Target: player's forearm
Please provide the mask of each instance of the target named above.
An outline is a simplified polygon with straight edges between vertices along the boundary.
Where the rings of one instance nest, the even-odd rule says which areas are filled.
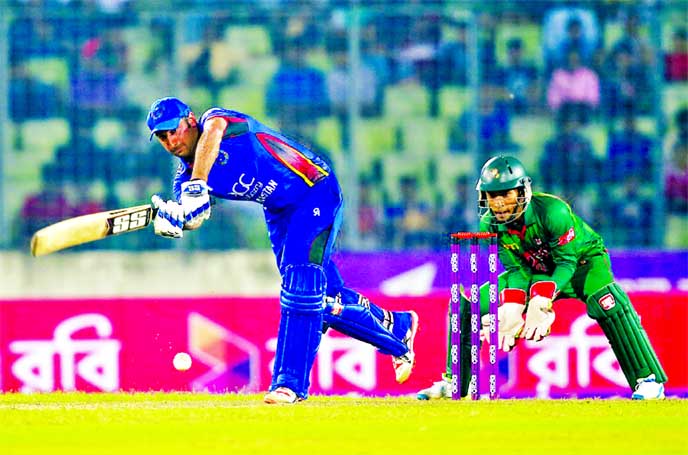
[[[219,148],[220,138],[215,138],[212,132],[207,133],[209,134],[202,134],[196,147],[194,163],[191,179],[201,179],[207,182],[210,171],[219,153]]]
[[[204,131],[200,136],[196,146],[196,150],[193,169],[191,179],[201,179],[207,182],[208,176],[213,165],[219,153],[219,147],[227,125],[227,121],[220,117],[215,117],[206,122]]]
[[[574,274],[575,270],[575,265],[573,269],[570,265],[566,264],[567,265],[557,265],[551,277],[551,281],[552,281],[556,284],[556,288],[559,290],[563,289],[571,280]]]

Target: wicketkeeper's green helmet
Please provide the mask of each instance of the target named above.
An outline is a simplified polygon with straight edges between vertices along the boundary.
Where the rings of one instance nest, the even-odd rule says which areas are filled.
[[[518,206],[513,215],[506,223],[510,223],[522,215],[525,211],[531,199],[532,194],[531,187],[531,179],[527,174],[524,166],[519,160],[513,157],[500,155],[489,159],[482,167],[476,189],[479,194],[479,208],[481,217],[487,213],[490,209],[488,204],[486,192],[494,192],[507,191],[513,189],[519,189]],[[497,221],[493,218],[493,223],[500,223]]]

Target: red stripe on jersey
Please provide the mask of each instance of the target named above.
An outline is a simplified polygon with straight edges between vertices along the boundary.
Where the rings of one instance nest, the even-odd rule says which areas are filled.
[[[234,116],[220,115],[215,115],[208,117],[208,119],[215,118],[221,118],[225,119],[228,123],[247,123],[247,120],[239,117]]]
[[[558,245],[561,246],[567,244],[572,241],[575,237],[575,231],[573,227],[571,227],[567,232],[559,237],[558,241]]]
[[[235,137],[248,132],[248,127],[247,120],[239,117],[234,116],[222,115],[215,115],[208,118],[221,118],[226,120],[228,122],[223,135],[223,139]]]
[[[314,163],[302,153],[278,138],[266,133],[257,133],[256,136],[261,143],[271,155],[295,173],[301,177],[308,186],[312,186],[320,180],[330,174],[326,170]]]

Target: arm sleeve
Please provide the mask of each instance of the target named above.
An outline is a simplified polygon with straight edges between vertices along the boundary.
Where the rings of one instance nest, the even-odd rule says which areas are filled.
[[[529,287],[532,277],[532,273],[530,269],[524,262],[505,247],[502,241],[502,237],[498,234],[498,255],[501,263],[505,270],[504,278],[506,288],[516,288],[528,292]],[[490,227],[486,217],[480,220],[479,232],[494,232]]]
[[[577,267],[580,232],[578,232],[581,228],[576,222],[576,220],[569,206],[562,201],[559,203],[553,204],[547,212],[545,220],[543,222],[547,230],[551,236],[550,245],[555,266],[554,271],[550,277],[543,277],[543,280],[536,279],[533,281],[554,281],[558,291],[569,283]]]
[[[532,280],[532,273],[530,268],[521,259],[505,248],[500,241],[499,246],[499,259],[505,269],[505,287],[521,289],[528,293],[530,284]]]

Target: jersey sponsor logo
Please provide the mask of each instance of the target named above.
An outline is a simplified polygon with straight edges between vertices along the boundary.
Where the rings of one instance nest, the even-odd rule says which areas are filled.
[[[519,247],[519,245],[515,243],[504,243],[502,246],[506,249],[512,251],[518,251]]]
[[[278,187],[278,183],[272,179],[265,184],[263,182],[257,181],[255,177],[249,177],[243,172],[239,177],[237,182],[233,183],[229,196],[237,199],[248,200],[254,200],[259,203],[263,204],[266,200]]]
[[[614,297],[610,292],[599,299],[598,302],[602,309],[606,311],[607,311],[611,309],[615,306],[615,301]]]
[[[229,156],[227,152],[222,150],[219,150],[218,156],[216,160],[216,164],[221,165],[226,165],[229,159]]]
[[[551,273],[555,268],[550,249],[544,246],[534,246],[532,247],[528,246],[528,249],[523,252],[522,256],[525,262],[529,265],[532,270],[543,273]]]
[[[558,245],[561,246],[567,244],[572,241],[575,237],[575,231],[573,227],[571,227],[566,233],[559,237],[558,241]]]
[[[258,198],[256,200],[257,203],[263,204],[268,197],[275,191],[278,185],[279,184],[275,181],[271,179],[263,189],[260,194]]]
[[[248,199],[251,197],[247,195],[256,181],[255,177],[251,177],[250,181],[244,172],[239,177],[238,181],[232,185],[232,190],[229,196],[234,196],[240,198]],[[259,181],[259,185],[263,185]]]

